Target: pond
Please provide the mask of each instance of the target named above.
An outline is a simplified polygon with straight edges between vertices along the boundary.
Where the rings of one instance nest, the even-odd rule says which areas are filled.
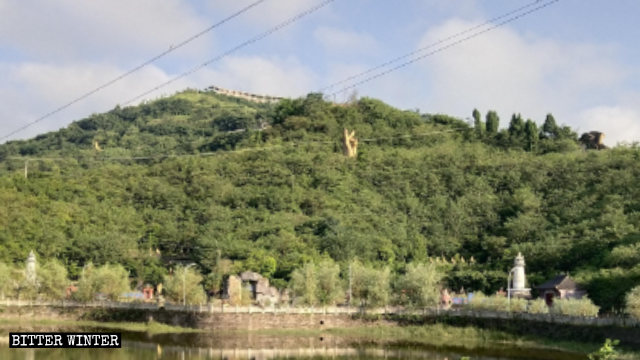
[[[264,335],[247,332],[230,334],[196,333],[161,334],[153,335],[145,333],[122,331],[123,348],[119,349],[9,349],[7,343],[0,347],[0,359],[17,360],[45,360],[80,359],[103,360],[164,359],[169,360],[232,359],[343,359],[348,360],[363,359],[409,359],[456,360],[466,357],[475,360],[586,360],[584,355],[560,351],[522,348],[512,345],[489,348],[449,348],[445,346],[432,347],[391,344],[384,346],[376,346],[333,335],[321,336]],[[80,328],[56,329],[56,331],[96,331],[96,329]],[[35,331],[55,331],[51,329],[31,329]],[[7,335],[7,330],[3,329],[3,335]]]
[[[20,323],[6,324],[0,325],[0,359],[17,360],[51,360],[74,359],[107,360],[160,359],[173,360],[228,359],[243,359],[265,360],[272,359],[407,359],[454,360],[468,358],[472,360],[586,360],[586,355],[566,351],[543,348],[529,342],[524,348],[517,343],[493,343],[489,345],[482,343],[463,345],[460,341],[454,346],[439,341],[429,341],[418,344],[398,340],[378,341],[351,330],[341,333],[298,330],[286,330],[278,332],[238,331],[150,333],[138,331],[97,328],[93,325],[78,326],[71,324],[58,324],[40,325]],[[8,349],[8,335],[10,331],[41,332],[116,332],[122,334],[123,347],[119,349]],[[431,331],[427,331],[425,336],[439,336]],[[365,333],[371,333],[371,328],[363,328]],[[425,343],[436,343],[440,345],[425,345]]]

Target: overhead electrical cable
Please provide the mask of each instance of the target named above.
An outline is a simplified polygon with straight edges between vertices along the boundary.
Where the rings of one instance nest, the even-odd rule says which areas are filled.
[[[0,141],[6,139],[11,136],[26,129],[31,126],[48,118],[60,112],[115,83],[147,66],[174,51],[182,47],[196,39],[201,37],[207,33],[222,25],[264,2],[268,0],[257,0],[220,21],[192,36],[184,40],[155,56],[126,72],[107,82],[83,94],[69,102],[55,109],[33,121],[24,125],[13,131],[1,137]]]
[[[124,102],[123,105],[128,105],[151,93],[160,89],[174,82],[190,75],[213,63],[217,62],[243,48],[259,41],[284,28],[296,22],[306,16],[326,6],[336,0],[326,0],[300,13],[277,25],[262,33],[251,38],[215,57],[182,73],[163,83],[143,93]]]
[[[434,55],[457,45],[461,44],[474,38],[489,32],[498,28],[549,6],[560,1],[561,0],[552,0],[534,8],[511,17],[506,20],[496,23],[495,25],[462,38],[446,45],[438,48],[427,53],[416,57],[393,67],[389,69],[363,79],[330,94],[331,95],[336,95],[344,92],[381,77],[412,64],[423,59]]]
[[[324,92],[330,89],[348,82],[388,66],[442,44],[466,34],[481,28],[492,24],[507,17],[522,11],[533,6],[540,3],[540,0],[536,0],[532,2],[491,19],[483,23],[454,34],[413,51],[389,60],[374,67],[326,86],[318,90],[320,92]]]

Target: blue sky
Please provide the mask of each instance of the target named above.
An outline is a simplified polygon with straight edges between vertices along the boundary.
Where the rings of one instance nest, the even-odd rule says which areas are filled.
[[[504,127],[514,111],[541,123],[546,113],[552,112],[558,121],[583,131],[603,130],[607,144],[640,141],[640,71],[638,67],[640,28],[636,25],[640,11],[640,0],[561,0],[547,8],[336,96],[338,102],[352,95],[375,97],[398,107],[467,118],[475,106],[482,112],[498,110]],[[176,0],[103,0],[85,1],[63,0],[0,0],[0,97],[0,137],[108,81],[256,0],[214,1]],[[147,99],[165,96],[187,87],[204,88],[211,85],[263,94],[297,97],[474,26],[529,3],[534,0],[336,0],[329,5],[286,28],[152,94]],[[266,0],[246,13],[138,72],[12,137],[25,138],[63,127],[75,120],[108,110],[212,58],[320,2],[316,0]]]

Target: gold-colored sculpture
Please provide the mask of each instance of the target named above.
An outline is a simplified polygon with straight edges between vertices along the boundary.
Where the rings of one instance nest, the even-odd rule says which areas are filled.
[[[349,132],[345,127],[343,134],[342,145],[343,143],[343,152],[346,157],[352,158],[357,156],[357,152],[358,140],[355,136],[355,131]]]

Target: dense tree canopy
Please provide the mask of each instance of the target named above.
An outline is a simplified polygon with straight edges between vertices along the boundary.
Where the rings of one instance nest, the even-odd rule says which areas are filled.
[[[550,114],[541,126],[516,114],[506,129],[498,129],[498,113],[487,112],[484,130],[479,111],[474,113],[475,128],[460,120],[446,116],[397,110],[377,100],[364,98],[349,104],[326,103],[319,93],[273,105],[261,105],[206,92],[186,91],[172,97],[91,116],[64,129],[24,141],[13,141],[0,146],[0,263],[19,264],[33,248],[42,259],[60,258],[72,278],[79,278],[84,264],[121,264],[138,282],[159,283],[175,264],[197,263],[211,291],[219,291],[221,277],[208,275],[227,260],[226,272],[250,269],[269,277],[275,285],[285,286],[294,270],[327,257],[339,264],[343,279],[349,262],[356,258],[374,268],[403,274],[407,263],[445,257],[448,263],[444,285],[493,292],[505,285],[507,273],[518,251],[526,256],[529,284],[537,285],[560,272],[568,272],[586,287],[595,303],[604,309],[623,309],[626,292],[640,283],[640,163],[640,151],[634,147],[619,147],[604,151],[583,151],[572,129],[558,125]],[[339,140],[344,127],[355,131],[360,143],[356,160],[343,157]],[[23,176],[27,158],[28,176]]]

